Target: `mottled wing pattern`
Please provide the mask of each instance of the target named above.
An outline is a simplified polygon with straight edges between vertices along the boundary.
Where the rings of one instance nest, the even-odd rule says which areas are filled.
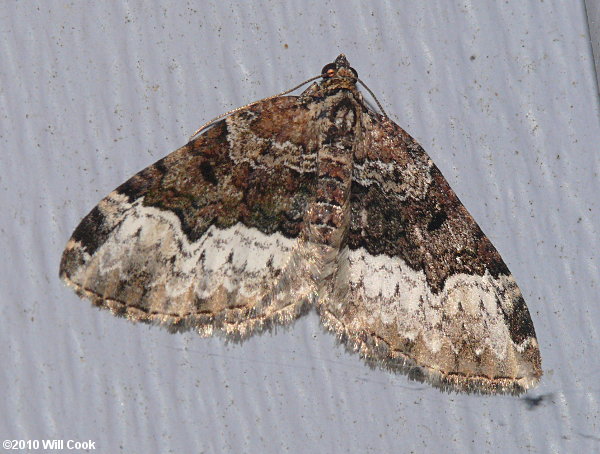
[[[532,321],[519,288],[499,254],[461,203],[440,172],[422,148],[401,128],[388,119],[371,113],[362,115],[362,140],[356,146],[351,194],[351,215],[347,244],[340,252],[340,265],[331,295],[320,300],[319,310],[326,326],[340,334],[344,341],[372,362],[406,372],[412,377],[445,388],[465,391],[518,393],[536,384],[541,375],[541,361]]]
[[[531,318],[520,291],[504,262],[423,149],[400,126],[369,110],[356,86],[357,74],[343,54],[322,69],[322,80],[308,88],[300,97],[282,97],[257,103],[219,122],[195,140],[131,178],[101,201],[76,229],[63,255],[60,274],[79,294],[130,319],[162,324],[174,330],[194,328],[204,335],[219,332],[241,339],[274,323],[288,323],[315,302],[325,326],[336,332],[347,345],[358,351],[372,364],[380,364],[448,390],[519,393],[535,385],[542,375],[540,355]]]
[[[218,123],[193,141],[137,174],[106,197],[84,218],[73,234],[62,257],[60,276],[81,295],[89,298],[97,305],[134,320],[159,323],[174,330],[194,328],[208,336],[215,330],[227,333],[235,338],[242,338],[275,322],[286,323],[295,318],[314,294],[314,286],[307,277],[311,272],[302,237],[306,209],[315,187],[315,150],[308,150],[305,143],[311,113],[297,101],[298,97],[282,97],[255,105]],[[291,127],[274,129],[273,124],[283,124]]]

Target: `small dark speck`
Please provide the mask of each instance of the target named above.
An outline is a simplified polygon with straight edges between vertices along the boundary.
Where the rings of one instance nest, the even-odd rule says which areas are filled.
[[[471,62],[472,61],[476,59],[476,56],[475,55],[471,55],[470,58]]]
[[[549,394],[543,394],[536,397],[532,396],[527,396],[522,398],[522,400],[526,405],[528,410],[532,410],[535,408],[539,407],[543,402],[548,400],[552,398],[554,394],[550,393],[547,393]]]

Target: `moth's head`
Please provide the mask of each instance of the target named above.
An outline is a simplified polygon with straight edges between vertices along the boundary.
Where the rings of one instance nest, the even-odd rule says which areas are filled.
[[[337,77],[351,79],[354,83],[358,77],[357,71],[352,68],[346,58],[344,54],[340,54],[333,63],[331,63],[323,67],[321,73],[324,80],[331,79]]]

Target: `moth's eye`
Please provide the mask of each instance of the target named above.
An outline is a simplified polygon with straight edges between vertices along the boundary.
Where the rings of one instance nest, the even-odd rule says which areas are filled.
[[[330,78],[334,76],[336,72],[336,65],[333,63],[331,63],[327,65],[321,70],[321,75],[325,78]]]

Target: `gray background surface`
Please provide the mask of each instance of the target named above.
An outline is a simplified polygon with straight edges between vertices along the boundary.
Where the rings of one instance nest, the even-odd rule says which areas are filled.
[[[599,85],[600,85],[600,2],[597,0],[585,0],[586,9],[585,9],[588,22],[590,37],[594,58],[596,73],[596,78]]]
[[[332,1],[276,2],[180,1],[48,2],[4,1],[0,7],[0,320],[0,389],[0,439],[91,439],[100,453],[233,452],[307,452],[584,453],[600,451],[599,214],[599,106],[592,54],[583,1]],[[368,368],[356,355],[348,354],[323,330],[313,312],[289,328],[253,338],[241,345],[134,324],[90,307],[57,279],[61,251],[77,223],[101,198],[134,173],[181,146],[199,125],[227,110],[286,89],[315,74],[342,51],[394,119],[422,143],[464,203],[504,257],[525,295],[540,342],[545,373],[540,386],[523,398],[446,394],[402,376]]]

